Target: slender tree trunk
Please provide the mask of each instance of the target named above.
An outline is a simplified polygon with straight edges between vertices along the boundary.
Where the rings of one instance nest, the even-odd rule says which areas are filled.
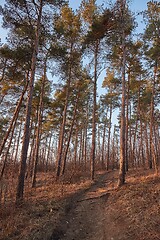
[[[136,119],[134,132],[133,141],[132,148],[131,159],[133,166],[136,165],[136,158],[135,156],[136,152],[135,154],[136,146],[137,131],[138,129],[138,122],[140,115],[140,90],[139,88],[138,95],[138,102],[137,106]]]
[[[146,151],[146,158],[148,167],[150,168],[151,161],[150,158],[149,146],[148,139],[147,125],[147,120],[145,123],[145,130],[144,134],[145,132],[145,137]]]
[[[50,154],[51,148],[52,134],[50,134],[49,141],[47,154],[46,159],[46,172],[48,172],[48,166]]]
[[[83,137],[83,129],[80,129],[80,134],[79,147],[79,154],[78,159],[79,165],[80,167],[82,160],[81,162],[82,158],[82,151]]]
[[[140,146],[141,158],[142,166],[145,167],[145,163],[144,152],[144,138],[143,131],[144,133],[143,128],[143,123],[141,118],[140,125],[140,137],[141,135],[140,140]]]
[[[115,166],[116,152],[115,148],[116,148],[115,144],[115,140],[116,136],[115,138],[116,132],[115,125],[114,127],[113,135],[112,144],[112,156],[111,160],[112,164],[112,170],[114,170]]]
[[[40,148],[40,153],[39,154],[41,161],[40,163],[42,163],[44,169],[45,164],[48,151],[47,150],[47,146],[46,148],[48,139],[46,138],[44,141],[46,142],[43,144],[44,146],[41,150]]]
[[[13,137],[16,124],[16,121],[15,121],[13,126],[12,127],[11,135],[10,138],[6,151],[3,164],[1,171],[0,178],[0,182],[2,180],[5,169],[7,163],[7,159],[8,155],[11,145]]]
[[[84,168],[86,172],[87,166],[87,156],[88,158],[87,153],[87,145],[88,147],[87,143],[87,139],[88,133],[87,129],[88,123],[88,119],[85,125],[84,132]]]
[[[19,130],[17,140],[15,153],[14,162],[14,169],[17,161],[17,160],[19,149],[21,135],[22,125],[22,119],[19,127]]]
[[[78,96],[77,97],[74,108],[73,117],[69,133],[67,144],[64,154],[63,164],[62,175],[64,175],[66,166],[66,161],[69,147],[72,134],[75,121],[77,110]]]
[[[160,140],[158,125],[158,123],[155,123],[154,128],[155,143],[155,149],[156,153],[157,163],[159,166],[158,161],[159,158],[160,160],[160,146],[159,142],[160,144],[159,138]]]
[[[129,69],[128,76],[127,90],[126,99],[126,133],[125,142],[126,140],[125,145],[125,149],[126,147],[125,152],[126,157],[125,160],[125,168],[127,172],[128,170],[128,159],[129,161],[128,152],[128,144],[129,146],[128,142],[129,136],[128,137],[129,133],[129,128],[128,130],[129,126],[129,97],[130,81],[130,71]]]
[[[32,116],[30,127],[30,135],[32,131],[32,129],[34,129],[33,131],[33,135],[31,140],[30,143],[30,148],[28,160],[28,164],[27,169],[26,178],[29,177],[33,178],[32,177],[33,173],[33,167],[34,161],[33,163],[35,151],[35,142],[36,132],[36,128],[37,122],[35,122],[33,118]],[[33,125],[34,123],[34,127]]]
[[[46,80],[47,64],[46,66],[47,62],[47,57],[45,60],[44,67],[44,71],[42,81],[42,83],[40,97],[38,113],[37,129],[36,136],[35,151],[34,166],[32,182],[32,187],[35,187],[36,185],[36,176],[37,172],[38,158],[40,142],[41,134],[42,121],[43,109],[43,101],[45,86]]]
[[[13,144],[11,155],[10,157],[13,164],[14,160],[14,156],[16,147],[16,136],[15,136],[12,141],[13,143]],[[13,142],[13,140],[14,140],[14,141]]]
[[[60,176],[62,160],[63,150],[64,137],[66,121],[67,112],[69,99],[70,90],[71,78],[71,71],[72,67],[70,62],[69,68],[67,84],[66,95],[64,108],[63,113],[63,117],[60,133],[58,149],[57,164],[56,176],[56,180],[58,180],[59,176]],[[73,49],[73,43],[71,43],[70,53],[70,57],[71,57]]]
[[[105,156],[105,144],[106,134],[107,122],[107,118],[108,110],[107,108],[106,117],[104,123],[103,129],[102,144],[102,153],[101,157],[102,169],[105,168],[105,164],[104,160]]]
[[[97,137],[97,142],[96,147],[97,145],[96,150],[96,160],[95,164],[99,165],[101,161],[101,133],[100,124],[98,124],[97,129],[98,129],[97,131],[97,135],[96,139]]]
[[[76,127],[75,137],[74,150],[74,167],[76,170],[77,162],[77,155],[78,141],[78,123]]]
[[[85,138],[84,147],[84,168],[86,172],[87,168],[87,164],[88,156],[87,151],[88,143],[87,139],[88,141],[87,136],[88,138],[88,129],[89,115],[89,99],[87,99],[87,108],[85,121],[84,126],[84,140]]]
[[[35,73],[37,58],[39,43],[40,28],[42,15],[43,0],[40,0],[39,14],[38,17],[37,22],[37,26],[35,36],[34,48],[32,56],[31,70],[31,74],[30,78],[29,87],[28,99],[26,109],[26,115],[24,129],[24,133],[22,147],[21,158],[20,173],[19,173],[17,189],[16,196],[16,204],[18,205],[22,203],[23,202],[24,188],[24,183],[26,168],[27,155],[29,143],[29,137],[30,139],[29,133],[30,119],[31,115],[32,103],[33,94],[34,84]]]
[[[85,159],[84,161],[85,157],[85,130],[83,127],[82,132],[82,150],[81,148],[82,155],[81,156],[82,160],[82,164],[85,165]]]
[[[121,108],[121,120],[120,137],[120,164],[119,173],[118,186],[120,186],[124,184],[125,182],[125,157],[126,159],[125,152],[126,147],[125,144],[125,134],[126,136],[125,129],[126,124],[125,119],[125,99],[126,95],[125,72],[126,56],[126,52],[125,35],[124,17],[124,13],[126,1],[125,0],[121,0],[121,4],[122,24],[122,49],[123,53],[122,60],[122,94],[121,103],[122,101]]]
[[[131,162],[132,158],[132,127],[130,123],[129,125],[129,129],[128,142],[129,146],[128,147],[128,159],[129,157],[128,163],[128,167],[132,166],[132,160]],[[132,108],[130,103],[129,106],[129,110],[128,108],[129,112],[129,119],[131,119],[132,113]]]
[[[109,170],[110,156],[110,145],[111,133],[111,129],[112,125],[111,127],[112,121],[112,112],[113,106],[112,108],[112,104],[111,102],[110,107],[109,120],[108,135],[107,151],[107,172]]]
[[[154,106],[155,90],[155,86],[157,71],[157,62],[155,63],[154,72],[153,80],[152,93],[151,102],[150,119],[150,156],[151,162],[153,159],[153,164],[155,169],[155,173],[158,174],[158,169],[156,156],[155,151],[155,149],[154,144],[155,146],[154,137],[154,127],[155,123],[154,110]]]
[[[1,155],[5,145],[10,133],[12,130],[13,124],[14,126],[14,122],[16,122],[19,114],[20,109],[22,104],[23,98],[27,90],[28,86],[28,79],[27,82],[21,95],[18,101],[14,114],[9,127],[2,141],[2,143],[0,147],[0,157]]]
[[[98,57],[99,41],[98,39],[95,44],[94,61],[94,74],[93,97],[93,104],[92,121],[92,140],[91,157],[91,180],[94,180],[95,170],[95,161],[96,141],[96,114],[97,104],[96,100],[97,90],[97,73]]]

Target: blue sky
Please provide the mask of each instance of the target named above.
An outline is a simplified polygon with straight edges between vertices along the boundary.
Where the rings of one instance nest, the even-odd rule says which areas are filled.
[[[133,13],[134,11],[136,18],[136,20],[138,24],[136,31],[138,33],[142,33],[144,28],[144,24],[142,20],[142,16],[138,15],[137,16],[138,12],[145,11],[143,10],[147,9],[147,2],[150,0],[131,0],[130,2],[130,6]],[[106,92],[106,90],[102,88],[102,83],[105,76],[105,72],[104,70],[98,80],[98,84],[97,88],[98,92],[98,95],[105,94]],[[74,9],[78,8],[81,2],[81,0],[69,0],[70,4],[70,6]],[[115,111],[114,112],[112,118],[112,125],[117,124],[117,116],[119,112],[117,110]],[[109,2],[106,0],[97,0],[97,3],[100,4],[104,2]],[[115,1],[116,0],[111,1],[114,3]]]
[[[141,11],[145,9],[146,9],[147,5],[147,2],[150,0],[130,0],[130,5],[132,10],[138,12],[136,11]],[[79,4],[80,6],[81,0],[69,0],[70,6],[74,9],[78,8]],[[103,0],[97,0],[97,3],[100,4],[110,2],[106,0],[107,1]],[[116,1],[114,0],[110,1],[114,3]]]
[[[137,13],[142,11],[146,9],[147,7],[147,2],[150,0],[131,0],[130,6],[133,13],[134,11],[137,14]],[[106,92],[106,90],[101,88],[105,73],[104,74],[103,72],[98,81],[98,93],[99,95],[107,93]],[[142,17],[138,16],[137,15],[137,20],[138,24],[137,32],[143,32],[144,24],[142,21]],[[80,5],[81,1],[82,0],[69,0],[70,6],[75,10]],[[0,42],[4,43],[5,42],[5,38],[7,34],[7,31],[1,27],[1,23],[0,26],[0,37],[2,41]],[[114,124],[117,122],[117,110],[114,114],[112,119]],[[110,0],[97,0],[97,3],[100,4],[104,2],[108,2]],[[5,1],[4,0],[0,0],[0,5],[3,5]],[[0,24],[1,22],[1,16],[0,18]],[[111,1],[114,2],[115,2],[115,0]]]
[[[150,0],[130,0],[130,6],[132,11],[136,13],[135,14],[144,10],[147,8],[147,2]],[[141,16],[137,16],[137,20],[138,24],[137,30],[138,34],[139,32],[143,32],[144,24],[142,21],[142,17]],[[69,3],[71,7],[75,10],[78,8],[81,2],[81,0],[69,0]],[[1,23],[0,25],[0,38],[2,43],[4,43],[7,35],[7,31],[1,27]],[[109,2],[111,0],[97,0],[97,4],[100,4]],[[100,82],[99,86],[100,92],[102,91],[101,87],[103,79],[102,79],[103,77],[102,76]],[[0,0],[0,5],[3,5],[5,1],[6,0]],[[116,0],[112,0],[113,4],[115,1]],[[0,18],[0,24],[1,22],[1,16]]]
[[[130,0],[130,6],[132,11],[136,13],[135,14],[144,10],[147,8],[147,2],[150,0]],[[138,27],[137,30],[138,32],[142,32],[143,31],[144,25],[142,21],[142,18],[139,16],[137,16]],[[70,6],[74,9],[78,8],[81,2],[81,0],[69,0]],[[109,0],[108,1],[106,0],[97,0],[97,4],[100,4],[109,2]],[[116,1],[114,0],[110,1],[114,3]]]
[[[142,11],[146,9],[148,0],[132,0],[129,2],[131,2],[130,4],[132,11],[136,13],[140,11]],[[70,6],[74,9],[78,8],[79,4],[80,6],[81,0],[69,0]],[[3,30],[0,24],[0,37],[2,41],[2,44],[5,40],[6,35],[6,31],[4,28]],[[137,17],[138,22],[138,26],[137,30],[138,32],[142,32],[143,31],[143,27],[144,27],[143,23],[141,23],[141,17]],[[97,0],[97,3],[100,4],[104,2],[109,2],[106,0]],[[0,0],[0,5],[3,5],[5,1],[4,0]],[[112,1],[115,2],[115,1],[116,0]],[[1,21],[1,16],[0,19]]]

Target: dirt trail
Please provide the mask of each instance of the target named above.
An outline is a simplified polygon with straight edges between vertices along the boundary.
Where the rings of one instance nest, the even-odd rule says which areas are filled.
[[[39,195],[35,192],[36,197],[35,202],[30,200],[21,209],[13,209],[10,215],[6,215],[3,224],[3,229],[0,225],[0,239],[7,240],[95,240],[160,240],[160,175],[155,175],[154,171],[141,169],[131,169],[126,176],[126,184],[120,188],[117,188],[117,184],[118,170],[96,175],[96,181],[91,184],[90,181],[85,181],[80,184],[68,184],[64,185],[58,184],[49,184],[46,192],[41,188],[36,190],[40,190]],[[57,197],[54,196],[57,190]],[[63,197],[61,194],[63,189]]]
[[[98,176],[97,181],[95,181],[89,189],[83,192],[76,194],[70,198],[66,207],[65,215],[63,219],[59,222],[59,226],[55,229],[50,239],[51,240],[110,240],[114,239],[111,237],[109,232],[106,227],[106,213],[105,209],[107,205],[107,201],[111,190],[115,185],[117,181],[116,176],[117,178],[117,172],[109,172],[104,175]],[[110,226],[111,228],[111,223]],[[108,234],[109,233],[109,237]]]
[[[136,239],[145,240],[160,240],[160,220],[159,216],[160,212],[160,180],[159,176],[155,176],[150,170],[142,170],[133,170],[128,173],[126,177],[127,184],[120,188],[117,188],[117,183],[118,171],[112,171],[102,175],[97,176],[96,181],[88,188],[73,194],[73,196],[68,198],[66,202],[66,207],[63,215],[59,220],[57,226],[48,240],[138,240]]]

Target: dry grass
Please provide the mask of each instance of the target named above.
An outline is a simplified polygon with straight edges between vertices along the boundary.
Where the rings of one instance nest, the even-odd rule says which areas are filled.
[[[110,221],[113,221],[115,225],[119,228],[117,240],[150,240],[160,240],[160,181],[160,177],[156,176],[149,171],[136,171],[132,171],[128,175],[127,180],[127,184],[121,188],[111,193],[106,211],[110,216]]]
[[[65,176],[62,182],[55,183],[53,175],[50,173],[40,173],[38,175],[36,188],[29,188],[30,185],[29,181],[26,185],[25,196],[25,201],[24,205],[19,208],[16,208],[13,199],[15,199],[15,195],[11,200],[8,195],[7,200],[2,203],[0,211],[0,239],[3,240],[13,240],[24,239],[22,240],[34,239],[33,236],[36,236],[36,239],[48,239],[51,235],[54,228],[63,214],[65,214],[65,206],[67,199],[67,197],[80,190],[89,187],[91,183],[88,179],[81,179],[76,183],[70,183],[69,185],[68,179],[71,177]]]
[[[91,184],[86,175],[82,177],[83,173],[78,173],[71,177],[69,176],[64,176],[63,181],[55,183],[52,174],[39,173],[38,176],[37,187],[33,189],[29,188],[30,184],[29,181],[25,193],[25,204],[20,208],[16,208],[12,202],[8,201],[3,204],[0,213],[0,240],[34,240],[45,240],[49,239],[53,232],[62,222],[66,213],[66,208],[69,197],[76,193],[89,188]],[[110,194],[105,206],[106,216],[105,224],[108,234],[116,240],[160,240],[160,177],[154,175],[151,171],[137,170],[133,170],[128,173],[127,182],[124,186],[118,189],[116,187],[117,182],[116,178],[117,174],[116,172],[111,173],[110,178],[106,181],[107,190]],[[98,194],[102,194],[105,189],[101,188],[101,192]]]

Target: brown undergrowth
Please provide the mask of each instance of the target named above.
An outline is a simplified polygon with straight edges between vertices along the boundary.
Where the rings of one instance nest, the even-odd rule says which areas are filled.
[[[108,216],[106,219],[106,226],[110,225],[109,231],[112,236],[112,239],[117,240],[160,240],[160,180],[160,176],[156,176],[151,170],[131,170],[127,175],[127,184],[111,193],[106,209],[106,213]],[[117,228],[114,227],[117,226]]]
[[[2,203],[0,207],[0,240],[21,239],[48,239],[56,225],[58,220],[64,213],[67,200],[71,195],[78,191],[83,190],[89,187],[91,183],[84,174],[81,174],[80,172],[73,175],[64,176],[59,182],[55,182],[53,175],[53,173],[38,173],[36,188],[30,188],[31,183],[27,182],[25,192],[25,200],[23,206],[17,208],[13,200],[13,196],[10,200],[10,194],[7,199],[7,200]]]
[[[25,191],[25,204],[19,208],[15,208],[14,204],[10,204],[2,206],[0,214],[0,240],[34,240],[56,240],[69,239],[111,240],[160,240],[160,177],[154,175],[153,171],[140,169],[142,170],[132,170],[128,172],[126,177],[127,183],[120,188],[116,188],[118,172],[114,171],[107,173],[102,172],[97,173],[96,181],[93,184],[87,177],[82,174],[78,174],[71,178],[68,176],[58,183],[54,182],[52,174],[38,174],[37,188]]]

